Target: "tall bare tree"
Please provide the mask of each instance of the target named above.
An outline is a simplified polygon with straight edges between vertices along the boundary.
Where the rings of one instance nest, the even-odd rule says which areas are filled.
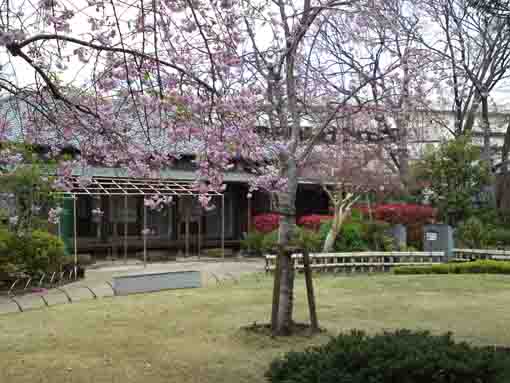
[[[471,2],[462,0],[431,0],[424,7],[432,23],[430,29],[439,31],[432,36],[417,35],[419,41],[427,48],[437,61],[436,70],[438,87],[446,87],[453,100],[452,106],[455,124],[454,133],[458,135],[469,133],[473,130],[477,114],[480,114],[484,140],[483,148],[483,157],[485,161],[490,162],[491,155],[490,139],[491,133],[489,115],[489,99],[495,87],[508,77],[510,66],[510,30],[506,19],[492,13],[485,12]]]

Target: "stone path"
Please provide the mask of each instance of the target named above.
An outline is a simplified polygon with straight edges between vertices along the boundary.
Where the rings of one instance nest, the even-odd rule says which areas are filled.
[[[264,271],[264,262],[260,260],[221,261],[215,260],[198,260],[191,260],[163,263],[149,263],[145,269],[140,262],[131,261],[127,265],[122,262],[103,262],[86,271],[86,278],[77,282],[63,286],[62,290],[56,289],[47,290],[41,293],[32,293],[13,297],[25,311],[54,305],[69,303],[69,299],[73,302],[93,299],[93,293],[99,298],[114,295],[110,284],[114,276],[130,274],[131,273],[177,271],[183,271],[188,270],[201,271],[202,277],[202,285],[205,287],[217,284],[216,280],[238,278],[243,274]],[[17,304],[3,294],[0,298],[0,314],[19,312]]]

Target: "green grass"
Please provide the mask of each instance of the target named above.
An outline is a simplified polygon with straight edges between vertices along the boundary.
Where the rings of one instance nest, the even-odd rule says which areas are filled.
[[[272,339],[245,332],[239,327],[268,321],[270,309],[271,277],[262,276],[260,280],[248,277],[239,284],[232,283],[205,289],[174,291],[103,299],[57,306],[47,309],[0,316],[0,383],[24,382],[43,383],[84,382],[107,383],[234,382],[264,382],[263,375],[271,359],[291,349],[298,350],[309,344],[327,341],[327,334],[310,339],[303,337]],[[379,275],[346,277],[324,276],[315,280],[321,326],[333,334],[346,329],[359,328],[370,332],[395,328],[428,329],[436,333],[453,331],[457,340],[466,340],[476,344],[497,344],[510,346],[510,276],[494,275],[441,275],[409,276]],[[307,321],[307,313],[303,278],[298,278],[296,285],[296,321]]]

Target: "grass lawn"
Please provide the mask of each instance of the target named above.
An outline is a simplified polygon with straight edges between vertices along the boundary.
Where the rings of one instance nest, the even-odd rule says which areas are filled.
[[[272,358],[291,349],[300,349],[312,343],[326,341],[327,334],[311,339],[300,337],[273,340],[240,330],[241,326],[268,321],[270,311],[271,279],[266,275],[256,279],[251,275],[237,284],[232,283],[205,289],[175,291],[111,298],[57,306],[48,309],[0,316],[0,382],[60,383],[64,382],[119,383],[220,382],[225,383],[264,382],[263,374]],[[510,276],[484,275],[395,276],[390,275],[344,277],[325,276],[315,279],[320,324],[333,334],[346,329],[359,328],[371,331],[395,328],[428,329],[434,332],[454,331],[456,338],[479,344],[510,345]],[[296,283],[296,320],[307,321],[304,281],[300,276]]]

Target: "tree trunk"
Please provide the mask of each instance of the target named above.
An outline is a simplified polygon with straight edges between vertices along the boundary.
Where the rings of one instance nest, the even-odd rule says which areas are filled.
[[[485,95],[481,97],[482,103],[482,117],[483,139],[483,148],[482,161],[484,161],[490,172],[491,170],[492,163],[491,158],[491,134],[489,116],[488,101],[488,97]],[[488,184],[483,187],[487,200],[488,204],[491,206],[495,206],[496,201],[495,190],[494,185]]]
[[[491,139],[490,141],[491,135],[490,126],[488,105],[488,101],[487,97],[482,97],[482,117],[483,139],[483,149],[482,160],[486,162],[487,166],[491,166]]]
[[[327,253],[334,251],[334,245],[346,216],[348,215],[352,203],[345,204],[341,203],[335,207],[335,211],[330,230],[327,235],[325,241],[323,248],[323,252]]]
[[[314,333],[319,332],[319,327],[316,309],[315,298],[314,292],[313,285],[312,273],[310,265],[310,259],[308,250],[304,249],[303,252],[303,263],[305,276],[307,295],[309,309],[311,332]]]
[[[283,336],[291,335],[293,322],[293,299],[294,277],[294,267],[292,257],[292,252],[288,251],[287,249],[283,248],[280,253],[280,282],[279,303],[276,330],[276,335],[285,335]]]
[[[278,253],[275,264],[273,290],[272,312],[271,317],[271,329],[273,334],[275,335],[277,334],[278,312],[279,306],[280,284],[280,257]]]
[[[407,134],[406,137],[403,141],[404,141],[400,150],[399,157],[399,175],[402,185],[404,188],[405,193],[409,193],[410,184],[411,178],[410,172],[409,157],[409,151],[407,145],[408,145]]]
[[[290,252],[287,248],[294,232],[295,222],[295,203],[297,188],[297,170],[295,160],[291,158],[287,160],[287,173],[288,183],[287,190],[279,194],[279,209],[281,213],[279,232],[279,241],[280,251],[278,255],[279,259],[279,275],[275,277],[275,284],[278,279],[279,285],[274,287],[279,288],[278,305],[276,319],[276,323],[274,323],[275,318],[273,315],[272,322],[273,335],[290,335],[292,331],[293,317],[292,319],[293,309],[294,267]]]
[[[327,234],[323,248],[323,252],[326,253],[330,252],[333,250],[334,246],[338,233],[340,225],[340,215],[337,210],[335,213],[330,230]]]
[[[506,164],[507,162],[509,157],[510,149],[510,122],[509,120],[505,134],[503,148],[502,147],[501,159],[502,167],[501,171],[504,173],[507,173],[508,166],[507,168]]]
[[[472,132],[476,116],[480,103],[480,96],[477,92],[476,94],[471,107],[467,115],[466,120],[464,124],[462,132],[465,134],[469,134]]]

